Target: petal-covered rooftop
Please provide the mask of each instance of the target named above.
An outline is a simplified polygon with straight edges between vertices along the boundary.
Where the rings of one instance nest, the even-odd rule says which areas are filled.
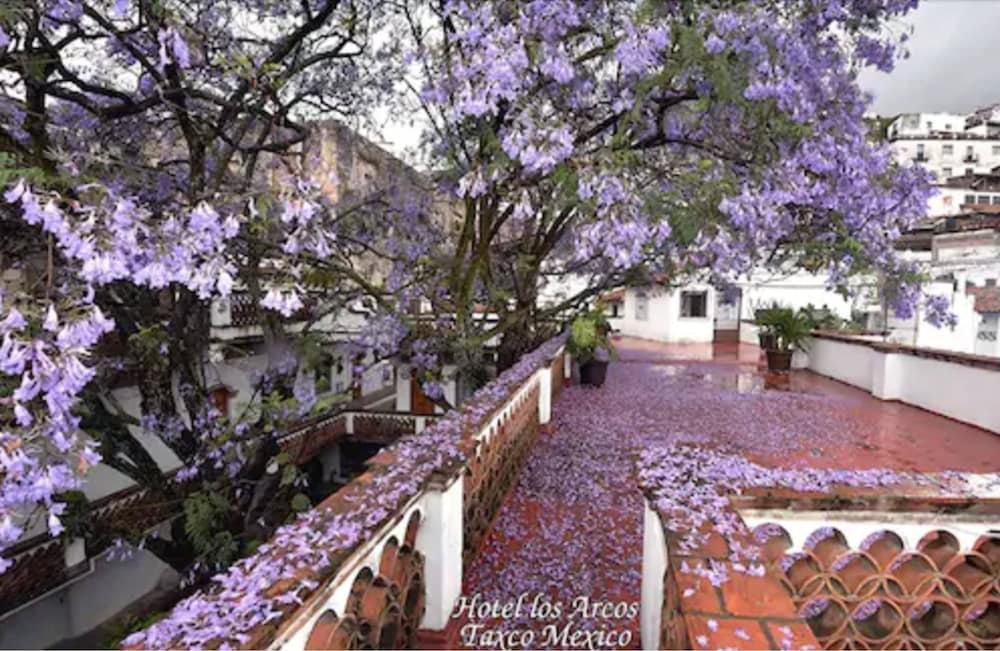
[[[786,469],[788,478],[802,477],[809,481],[839,481],[841,470],[873,470],[862,475],[869,486],[892,483],[896,479],[936,484],[946,469],[982,474],[1000,471],[1000,436],[908,405],[877,400],[868,393],[804,370],[777,377],[758,370],[759,348],[739,344],[670,345],[621,338],[616,342],[620,358],[610,366],[606,384],[600,389],[578,386],[567,387],[553,407],[553,431],[539,437],[479,553],[465,573],[464,595],[510,603],[526,592],[529,600],[562,604],[561,613],[543,621],[526,610],[511,618],[498,617],[479,630],[473,645],[484,646],[482,630],[516,630],[556,623],[555,631],[534,639],[534,646],[566,647],[558,628],[575,619],[580,630],[605,630],[604,637],[594,636],[596,646],[618,646],[627,631],[631,647],[639,646],[639,609],[607,609],[609,616],[592,616],[595,601],[639,603],[642,579],[643,499],[636,473],[636,459],[651,448],[680,449],[686,445],[744,458],[749,465],[742,472],[760,477],[760,467]],[[766,647],[775,645],[778,634],[764,626],[727,631],[748,646],[758,634]],[[690,629],[690,644],[708,643],[714,631]],[[801,631],[801,622],[774,629],[788,632],[788,643]],[[811,469],[833,470],[817,480]]]

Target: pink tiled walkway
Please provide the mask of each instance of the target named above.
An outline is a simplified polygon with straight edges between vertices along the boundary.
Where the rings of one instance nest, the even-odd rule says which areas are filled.
[[[639,602],[641,577],[642,503],[634,477],[635,456],[646,446],[654,443],[685,442],[730,448],[766,465],[869,468],[927,471],[953,469],[980,472],[1000,471],[1000,436],[901,404],[881,402],[861,391],[805,371],[779,379],[757,371],[758,348],[744,345],[669,346],[633,340],[619,340],[620,359],[611,365],[607,382],[601,390],[576,386],[566,389],[554,409],[554,433],[542,436],[532,451],[516,485],[465,578],[465,595],[506,603],[524,593],[563,606],[563,615],[554,621],[560,630],[569,623],[572,630],[602,629],[631,635],[631,646],[638,646],[638,618],[568,617],[575,600]],[[530,620],[523,611],[520,618],[489,624],[499,629],[541,628],[550,623]],[[547,646],[539,629],[533,647]]]

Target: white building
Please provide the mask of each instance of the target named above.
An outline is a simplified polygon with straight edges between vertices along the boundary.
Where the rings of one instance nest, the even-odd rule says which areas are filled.
[[[973,115],[965,116],[957,114],[933,113],[902,114],[888,126],[886,134],[892,150],[899,161],[908,164],[918,164],[927,168],[939,183],[951,177],[988,173],[1000,164],[1000,126]]]
[[[665,342],[688,343],[710,342],[714,339],[717,291],[709,285],[694,283],[679,289],[655,285],[642,288],[628,288],[610,292],[605,298],[609,321],[614,330],[624,335]]]
[[[754,320],[756,310],[775,303],[794,309],[809,308],[823,309],[845,320],[849,320],[866,305],[863,298],[849,299],[828,288],[825,276],[794,270],[783,273],[756,273],[752,277],[740,279],[723,290],[704,283],[693,283],[673,288],[657,285],[641,288],[623,288],[607,293],[602,297],[612,327],[623,335],[667,342],[689,343],[739,340],[741,325]]]

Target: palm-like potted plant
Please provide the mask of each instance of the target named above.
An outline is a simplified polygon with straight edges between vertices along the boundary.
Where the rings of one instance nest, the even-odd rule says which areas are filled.
[[[581,383],[597,387],[602,386],[605,381],[609,360],[615,356],[616,352],[608,336],[611,330],[610,326],[603,312],[599,308],[577,316],[572,323],[566,349],[579,364]]]
[[[805,350],[807,341],[813,329],[813,325],[807,314],[787,308],[776,308],[768,315],[767,322],[768,329],[774,336],[773,346],[766,350],[769,370],[773,372],[786,372],[790,370],[792,357],[796,350]]]
[[[776,302],[773,302],[769,305],[755,310],[754,320],[759,329],[758,336],[758,342],[761,349],[765,350],[774,349],[776,346],[776,337],[773,331],[773,322],[777,318],[778,314],[783,308]]]

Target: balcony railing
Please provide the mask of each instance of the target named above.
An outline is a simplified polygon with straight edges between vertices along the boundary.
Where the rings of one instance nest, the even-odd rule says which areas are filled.
[[[461,409],[450,412],[418,434],[403,437],[370,460],[367,471],[312,510],[282,529],[255,554],[214,579],[214,585],[179,604],[164,620],[125,640],[126,647],[159,648],[223,647],[288,649],[323,648],[412,648],[418,631],[440,631],[448,625],[453,606],[461,593],[463,566],[476,552],[480,540],[512,484],[536,435],[549,425],[552,402],[569,363],[561,336],[540,346],[467,400]],[[282,442],[293,447],[298,437],[310,442],[318,432],[348,428],[348,419],[312,422]],[[346,414],[353,428],[361,424],[361,414]],[[404,416],[400,427],[409,427],[409,416]]]
[[[64,549],[71,541],[63,542],[45,532],[23,540],[4,552],[13,562],[13,567],[0,575],[0,615],[23,606],[74,579],[82,569],[91,570],[92,560],[115,542],[108,536],[86,539],[84,562],[70,565]],[[377,412],[357,410],[347,410],[302,421],[289,428],[278,440],[281,449],[290,455],[296,463],[304,463],[332,444],[342,441],[389,444],[405,436],[419,433],[438,417],[394,412]],[[162,496],[144,486],[134,484],[89,503],[89,517],[102,520],[109,530],[147,530],[176,516],[176,505],[164,501]],[[173,481],[174,471],[167,475],[167,481]]]
[[[263,310],[250,294],[243,292],[233,292],[228,299],[218,301],[213,308],[213,316],[212,325],[218,327],[253,327],[261,324]],[[288,317],[278,317],[287,322],[304,321],[309,319],[316,311],[316,302],[307,296],[303,301],[304,305],[302,309]]]
[[[917,153],[911,158],[915,162],[927,162],[929,159],[925,153]]]
[[[979,159],[979,156],[975,154],[964,154],[962,161],[968,163],[978,163]]]

